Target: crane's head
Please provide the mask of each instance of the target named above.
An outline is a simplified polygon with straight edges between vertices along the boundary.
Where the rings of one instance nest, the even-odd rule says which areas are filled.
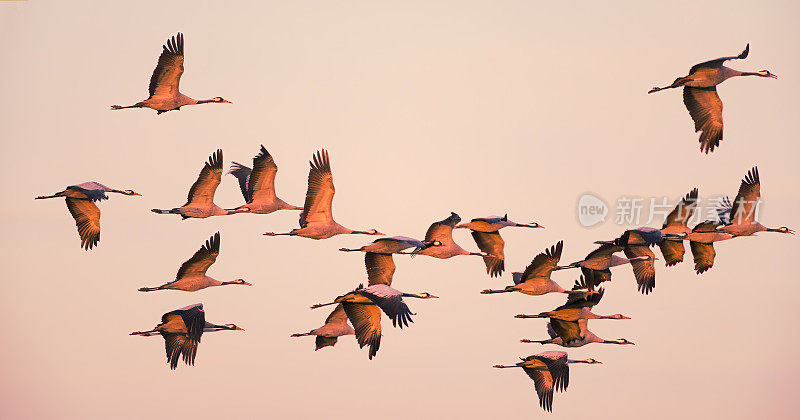
[[[621,320],[622,319],[632,319],[628,317],[620,314],[615,314],[610,316],[610,319],[617,319]]]
[[[424,293],[420,293],[417,297],[421,298],[422,299],[439,298],[439,297],[426,292],[422,292]]]
[[[221,97],[215,97],[211,99],[211,102],[222,103],[233,103],[231,102],[226,100]]]
[[[766,229],[769,231],[781,233],[790,234],[795,234],[795,231],[789,228],[784,226],[776,229]]]
[[[756,73],[762,77],[766,77],[773,78],[777,79],[777,76],[771,73],[770,71],[766,70],[762,70]]]
[[[225,329],[230,330],[237,330],[244,331],[244,329],[239,327],[234,324],[224,324]]]
[[[588,364],[602,364],[602,362],[595,360],[597,359],[590,358],[588,360],[587,358],[584,362]]]
[[[135,192],[132,190],[128,189],[122,191],[122,194],[130,196],[141,196],[141,194]]]
[[[239,285],[244,285],[251,286],[253,285],[248,282],[247,282],[243,279],[238,279],[231,281],[221,283],[224,285],[230,285],[234,284]]]
[[[371,235],[384,235],[384,234],[375,229],[370,229],[366,231],[366,234]]]
[[[635,343],[631,342],[628,340],[624,338],[621,338],[617,340],[616,343],[622,345],[635,345]]]

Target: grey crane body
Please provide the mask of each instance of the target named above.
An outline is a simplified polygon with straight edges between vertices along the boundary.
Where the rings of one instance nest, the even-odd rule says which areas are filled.
[[[787,227],[773,228],[769,228],[763,225],[757,220],[758,204],[761,196],[760,189],[760,178],[757,166],[753,167],[741,182],[739,190],[733,204],[726,200],[723,201],[723,207],[717,211],[724,224],[715,230],[734,236],[751,236],[761,232],[772,232],[794,234],[793,230]]]
[[[714,242],[726,240],[733,238],[730,234],[718,231],[717,230],[721,223],[713,221],[705,221],[695,226],[689,236],[690,247],[695,265],[695,270],[697,274],[701,274],[713,267],[714,261],[716,254],[714,247]]]
[[[452,212],[450,216],[442,221],[434,222],[430,226],[426,232],[424,242],[439,242],[438,246],[427,247],[419,251],[418,254],[441,259],[447,259],[461,255],[466,255],[485,256],[485,253],[467,251],[454,242],[452,235],[454,227],[462,220],[456,213]]]
[[[355,334],[354,328],[349,325],[347,316],[343,304],[338,304],[327,318],[324,325],[305,333],[292,334],[291,337],[316,336],[315,342],[316,346],[315,351],[328,346],[333,346],[338,342],[338,337]]]
[[[594,243],[603,244],[611,244],[621,246],[626,257],[630,260],[637,283],[637,289],[644,294],[649,294],[655,287],[655,272],[654,261],[657,259],[654,253],[650,248],[653,246],[662,244],[664,240],[670,238],[682,240],[689,236],[685,233],[679,234],[665,234],[659,229],[648,227],[638,227],[640,228],[626,230],[620,237],[610,241],[597,241]]]
[[[172,370],[176,369],[178,360],[182,358],[187,365],[194,365],[198,345],[204,332],[211,332],[229,330],[244,330],[233,324],[214,324],[206,321],[202,303],[198,303],[166,313],[162,317],[161,322],[153,330],[133,332],[129,335],[150,336],[159,334],[164,338],[167,360]]]
[[[550,337],[548,340],[535,340],[521,339],[522,343],[554,344],[564,347],[580,347],[594,343],[608,344],[629,345],[635,344],[623,338],[616,340],[607,340],[599,337],[588,329],[588,319],[582,319],[572,322],[561,321],[554,319],[547,323],[547,332]]]
[[[473,231],[488,233],[492,232],[496,232],[505,227],[517,227],[540,228],[544,227],[535,222],[532,222],[528,224],[519,223],[508,220],[508,215],[501,216],[491,216],[483,218],[473,218],[470,222],[456,225],[455,228],[467,228]]]
[[[667,266],[672,266],[683,261],[685,250],[683,243],[684,239],[688,238],[692,231],[688,226],[688,222],[693,216],[698,204],[698,190],[695,188],[686,194],[678,204],[666,217],[661,232],[666,238],[659,245],[663,257]]]
[[[139,291],[146,292],[160,290],[176,290],[193,292],[209,287],[228,285],[252,285],[242,279],[238,279],[231,281],[220,281],[206,275],[207,270],[216,260],[219,254],[220,248],[220,235],[218,231],[188,260],[183,263],[178,272],[174,281],[157,287],[144,287],[139,289]]]
[[[145,100],[129,106],[112,105],[111,110],[117,110],[131,108],[149,108],[157,111],[158,115],[171,110],[179,110],[184,106],[211,103],[231,103],[220,96],[205,100],[196,100],[179,92],[180,79],[184,71],[184,43],[183,34],[179,33],[168,40],[164,46],[157,65],[152,74],[149,86],[149,97]]]
[[[598,315],[591,312],[591,309],[600,302],[604,294],[604,289],[602,288],[595,290],[594,287],[585,277],[581,276],[575,283],[570,293],[567,297],[567,302],[554,310],[540,313],[535,315],[518,314],[514,318],[550,318],[551,322],[554,320],[573,322],[583,319],[631,319],[626,316],[620,314],[608,315]]]
[[[63,191],[46,196],[38,196],[34,199],[44,199],[64,197],[68,210],[75,221],[81,242],[80,247],[88,251],[97,245],[100,239],[100,220],[101,212],[95,201],[108,199],[107,193],[117,193],[130,196],[138,196],[142,195],[130,190],[119,190],[111,188],[97,182],[92,181],[66,187]]]
[[[687,76],[677,78],[671,85],[664,87],[655,87],[647,93],[652,93],[671,88],[683,87],[683,95],[684,103],[695,124],[695,132],[702,131],[699,139],[701,151],[708,153],[713,151],[723,139],[722,102],[717,93],[716,86],[730,78],[740,76],[755,76],[771,78],[778,78],[767,70],[755,72],[744,72],[732,69],[723,65],[727,60],[747,58],[749,51],[749,43],[739,56],[723,57],[698,64],[692,67]]]
[[[516,227],[543,228],[538,223],[524,224],[517,223],[509,220],[507,214],[502,217],[494,216],[473,219],[468,223],[455,225],[455,228],[467,228],[471,230],[471,234],[481,252],[488,254],[483,257],[487,273],[492,277],[499,277],[505,269],[504,247],[505,243],[503,239],[500,235],[499,230],[505,227]]]
[[[253,159],[253,169],[233,161],[229,173],[235,176],[239,182],[246,204],[239,206],[235,210],[242,213],[269,214],[279,210],[300,210],[304,208],[292,205],[277,197],[274,184],[278,168],[273,158],[262,144],[258,153]]]
[[[226,210],[218,206],[214,202],[214,195],[221,181],[223,160],[222,150],[218,149],[215,153],[212,154],[204,165],[198,177],[189,190],[187,202],[183,206],[171,209],[152,209],[151,211],[158,214],[179,214],[184,220],[190,218],[204,218],[215,216],[234,214],[240,211],[235,210]]]
[[[592,364],[598,364],[603,363],[593,359],[576,360],[568,359],[567,353],[558,351],[549,351],[522,358],[520,362],[513,365],[494,365],[495,368],[513,368],[520,367],[534,382],[541,407],[548,412],[552,411],[552,404],[554,391],[564,391],[568,388],[569,382],[569,364],[579,363]]]
[[[317,240],[326,239],[337,235],[350,234],[384,235],[375,229],[363,231],[350,229],[334,221],[332,214],[332,206],[335,190],[328,152],[324,149],[313,155],[308,176],[308,187],[303,210],[300,215],[300,228],[284,233],[265,232],[264,236],[298,236]]]
[[[425,299],[437,297],[427,293],[415,294],[399,292],[389,286],[384,282],[377,282],[365,288],[362,284],[354,291],[338,297],[331,303],[312,305],[312,309],[335,304],[341,304],[355,331],[357,342],[361,348],[369,345],[369,360],[375,356],[380,347],[381,335],[381,311],[391,318],[394,326],[402,328],[412,322],[410,309],[401,298],[406,297],[413,297]],[[366,255],[383,255],[379,254],[367,253]]]

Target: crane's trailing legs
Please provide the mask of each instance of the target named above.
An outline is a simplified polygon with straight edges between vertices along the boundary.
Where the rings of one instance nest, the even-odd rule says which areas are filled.
[[[692,81],[693,79],[689,77],[678,77],[671,85],[664,87],[655,87],[651,89],[648,93],[652,93],[667,89],[680,87]]]

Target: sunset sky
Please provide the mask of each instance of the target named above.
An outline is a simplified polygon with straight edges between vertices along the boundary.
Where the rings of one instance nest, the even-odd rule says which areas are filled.
[[[589,328],[603,338],[632,340],[636,346],[594,344],[567,350],[572,359],[596,358],[604,364],[571,366],[569,390],[555,395],[552,414],[541,411],[532,381],[522,372],[490,366],[558,347],[519,343],[520,338],[546,339],[545,320],[513,319],[514,314],[547,311],[563,303],[563,296],[480,295],[482,289],[503,287],[541,251],[564,239],[563,265],[584,258],[596,240],[609,240],[635,225],[614,223],[619,198],[678,199],[696,186],[703,198],[734,195],[749,168],[758,165],[762,186],[761,223],[800,229],[800,145],[796,133],[800,88],[798,2],[709,1],[587,3],[514,1],[190,2],[139,2],[33,1],[0,3],[0,117],[4,150],[2,170],[3,286],[0,300],[0,418],[363,418],[560,419],[787,418],[796,415],[800,360],[797,356],[800,284],[794,263],[800,252],[799,237],[772,233],[718,243],[714,269],[697,276],[688,249],[685,263],[668,268],[656,260],[657,287],[649,297],[639,294],[630,267],[617,268],[595,313],[629,315],[631,320],[590,321]],[[372,361],[351,336],[315,353],[313,339],[288,337],[321,326],[329,311],[308,309],[314,303],[327,302],[366,281],[362,254],[336,250],[364,245],[376,237],[345,235],[322,241],[260,234],[297,228],[297,212],[227,216],[196,220],[152,214],[149,209],[180,207],[208,155],[221,147],[226,171],[232,160],[248,165],[262,143],[276,159],[278,196],[302,206],[311,154],[322,148],[329,150],[335,185],[334,218],[347,227],[422,238],[430,223],[456,212],[464,219],[507,213],[513,221],[542,223],[547,229],[504,229],[506,272],[501,279],[487,277],[481,258],[466,256],[444,260],[396,256],[395,289],[431,293],[442,299],[408,301],[416,321],[407,329],[394,329],[384,317],[382,348]],[[703,155],[679,89],[647,95],[649,88],[667,85],[699,61],[739,54],[749,41],[750,57],[727,64],[746,71],[769,70],[780,78],[735,78],[718,87],[724,106],[725,138],[713,154]],[[173,372],[165,362],[163,338],[129,337],[128,332],[155,327],[163,313],[202,301],[208,322],[237,324],[247,331],[204,334],[194,367],[181,364]],[[148,81],[164,42],[179,31],[185,34],[185,68],[180,91],[198,100],[221,96],[234,104],[208,104],[159,115],[147,109],[109,111],[111,104],[128,105],[147,98]],[[100,204],[102,238],[96,250],[84,251],[63,200],[33,200],[87,180],[139,192],[143,197],[114,196]],[[139,293],[136,288],[171,282],[180,266],[216,231],[221,231],[221,254],[207,274],[222,281],[242,278],[255,285],[212,288],[193,293],[170,291]],[[610,205],[607,221],[586,229],[578,221],[577,203],[588,192]],[[227,209],[244,203],[233,175],[224,175],[214,201]],[[468,250],[478,251],[467,230],[457,230],[454,240]],[[567,288],[580,272],[557,271],[552,278]]]

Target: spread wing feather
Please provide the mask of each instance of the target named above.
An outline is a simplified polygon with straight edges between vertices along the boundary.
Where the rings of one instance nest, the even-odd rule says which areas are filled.
[[[154,70],[150,80],[149,89],[149,94],[151,98],[154,96],[176,96],[179,92],[179,85],[181,76],[184,71],[184,42],[182,33],[179,33],[167,41],[158,60],[158,64]]]
[[[186,206],[191,205],[208,206],[213,204],[215,192],[220,183],[223,170],[223,159],[222,150],[218,149],[215,153],[212,154],[204,165],[197,179],[191,187],[189,191]]]
[[[312,158],[308,178],[308,188],[303,210],[300,215],[300,226],[305,227],[312,223],[327,223],[333,221],[332,210],[332,204],[335,191],[328,152],[323,149],[315,154]]]
[[[96,246],[100,238],[100,210],[91,200],[85,199],[76,199],[67,197],[65,200],[69,211],[76,223],[77,228],[81,241],[81,247],[86,250],[89,250]]]

